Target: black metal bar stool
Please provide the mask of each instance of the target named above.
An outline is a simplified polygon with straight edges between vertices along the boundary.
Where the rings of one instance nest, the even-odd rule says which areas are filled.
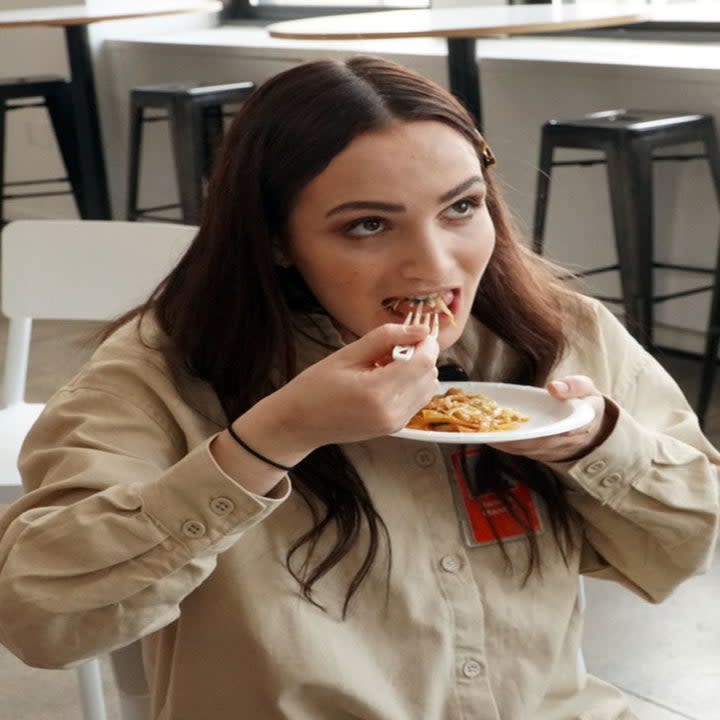
[[[605,301],[623,303],[627,329],[649,350],[653,349],[654,304],[714,289],[709,324],[697,416],[703,421],[712,387],[720,328],[720,292],[716,286],[720,277],[720,254],[714,268],[700,267],[660,262],[654,258],[653,225],[653,182],[652,165],[654,161],[681,161],[704,159],[708,162],[717,199],[720,205],[720,156],[713,120],[710,115],[620,109],[594,113],[574,119],[548,121],[542,128],[534,223],[533,245],[535,252],[542,253],[552,168],[559,166],[606,164],[613,220],[617,260],[617,265],[589,269],[577,275],[588,275],[615,270],[620,274],[621,298],[601,297]],[[713,282],[683,291],[660,295],[654,292],[653,271],[658,268],[710,275]],[[552,161],[555,148],[596,149],[604,154],[599,159]],[[705,151],[699,154],[653,155],[658,149],[692,142],[701,142]]]
[[[224,106],[240,103],[255,89],[253,82],[239,82],[230,84],[212,85],[197,83],[175,83],[135,88],[130,93],[130,122],[127,215],[128,220],[147,219],[168,220],[151,213],[181,207],[182,223],[198,225],[203,195],[203,177],[208,174],[215,151],[223,135]],[[170,128],[180,204],[138,208],[138,195],[142,130],[145,122],[168,121]],[[167,111],[164,115],[152,117],[145,116],[145,109],[159,109]]]
[[[80,177],[79,150],[70,84],[63,78],[55,76],[36,76],[23,78],[0,79],[0,223],[4,224],[4,200],[73,194],[80,216],[85,217],[87,213],[87,204]],[[46,107],[65,168],[68,177],[5,182],[5,169],[6,113],[37,107]],[[68,182],[71,189],[31,192],[32,186],[44,186]],[[5,192],[6,188],[17,188],[18,192]]]

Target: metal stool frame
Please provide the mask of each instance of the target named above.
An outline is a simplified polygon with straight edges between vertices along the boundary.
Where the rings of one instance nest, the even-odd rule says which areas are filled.
[[[553,120],[543,125],[542,132],[534,218],[533,249],[542,255],[552,168],[557,166],[606,164],[618,261],[616,265],[589,269],[577,275],[590,275],[613,270],[619,270],[623,298],[599,297],[603,301],[623,303],[627,329],[651,352],[653,348],[654,304],[698,293],[713,291],[697,412],[702,425],[705,418],[714,377],[720,333],[720,251],[714,268],[658,262],[654,256],[652,163],[659,161],[707,160],[713,181],[716,197],[720,206],[720,154],[713,118],[709,115],[619,109],[594,113],[572,120]],[[713,282],[675,293],[657,295],[654,290],[653,271],[657,268],[712,275]],[[555,148],[573,148],[597,150],[603,153],[603,159],[552,161]],[[705,152],[701,154],[671,155],[653,155],[657,149],[692,142],[702,142]]]
[[[168,220],[152,213],[177,207],[181,208],[181,223],[199,224],[203,194],[203,179],[209,172],[213,156],[223,135],[224,106],[242,102],[254,88],[253,82],[239,82],[222,85],[205,85],[193,83],[175,83],[135,88],[130,92],[130,118],[127,219],[132,221],[140,219]],[[139,208],[138,203],[140,163],[142,144],[142,128],[146,122],[168,121],[170,128],[180,204]],[[164,109],[165,115],[146,117],[145,109]]]
[[[62,77],[44,75],[40,76],[0,80],[0,223],[4,224],[4,201],[24,198],[54,196],[72,194],[81,217],[87,217],[89,205],[81,178],[78,137],[70,83]],[[5,169],[6,113],[25,109],[43,107],[47,110],[66,171],[65,177],[5,182]],[[44,186],[59,183],[69,183],[70,189],[33,192],[21,190],[37,185]],[[5,188],[17,188],[22,191],[15,193],[6,193]]]

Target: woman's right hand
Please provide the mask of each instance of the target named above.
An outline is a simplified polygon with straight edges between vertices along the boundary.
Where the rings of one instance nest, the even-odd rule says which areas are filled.
[[[307,368],[282,388],[264,399],[248,412],[256,423],[273,427],[273,444],[279,449],[281,444],[304,455],[323,445],[363,440],[392,433],[402,428],[417,410],[437,392],[438,384],[436,362],[439,350],[436,339],[430,336],[427,327],[385,324]],[[417,345],[410,361],[388,361],[394,345]]]
[[[358,441],[389,434],[402,428],[416,412],[438,391],[436,362],[439,350],[437,340],[431,336],[427,327],[385,324],[309,367],[277,391],[265,397],[233,422],[233,430],[254,450],[282,466],[292,467],[317,448],[324,445]],[[243,450],[226,430],[216,437],[211,446],[211,452],[222,469],[247,489],[261,495],[272,493],[285,472]],[[410,361],[389,361],[394,345],[415,345],[415,351]]]

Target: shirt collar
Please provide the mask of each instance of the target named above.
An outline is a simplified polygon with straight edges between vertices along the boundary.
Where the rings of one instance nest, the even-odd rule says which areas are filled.
[[[505,377],[515,355],[511,349],[475,317],[471,315],[461,337],[453,346],[441,352],[438,361],[438,365],[452,363],[460,365],[466,372],[471,380],[500,381]],[[332,353],[346,344],[329,316],[322,313],[295,313],[293,317],[293,327],[296,343],[298,371],[301,371]]]

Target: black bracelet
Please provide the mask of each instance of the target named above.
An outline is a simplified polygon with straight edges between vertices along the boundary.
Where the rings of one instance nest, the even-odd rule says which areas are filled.
[[[292,466],[286,466],[276,462],[266,457],[246,444],[235,431],[231,423],[227,428],[227,429],[231,437],[242,447],[248,452],[264,462],[279,469],[286,471],[286,472],[292,470]]]

